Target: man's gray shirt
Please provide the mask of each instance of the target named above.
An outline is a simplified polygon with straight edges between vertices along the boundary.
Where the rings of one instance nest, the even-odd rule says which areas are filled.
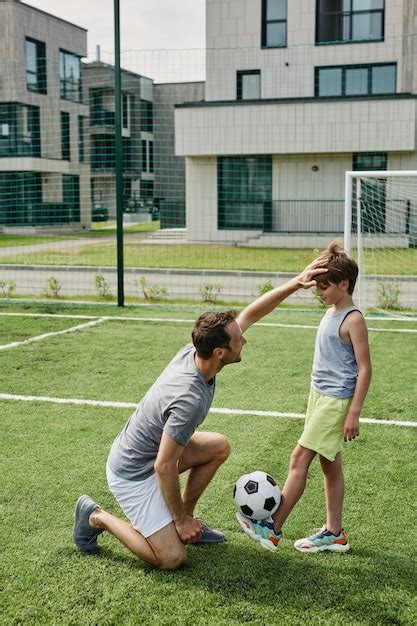
[[[178,352],[145,395],[119,435],[113,443],[108,459],[108,463],[112,471],[119,477],[134,481],[141,481],[149,477],[154,471],[154,467],[163,431],[181,445],[186,445],[196,429],[204,420],[211,406],[215,389],[215,378],[207,382],[195,365],[195,348],[191,342]]]

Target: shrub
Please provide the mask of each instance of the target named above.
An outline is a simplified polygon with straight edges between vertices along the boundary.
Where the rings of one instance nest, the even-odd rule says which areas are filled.
[[[157,285],[148,284],[146,277],[142,275],[139,281],[135,280],[133,282],[134,285],[138,287],[141,291],[145,299],[152,300],[166,300],[168,296],[168,292],[165,287],[161,287]]]
[[[94,282],[95,288],[99,297],[105,298],[110,296],[110,285],[102,274],[96,274],[94,277]]]
[[[274,288],[274,286],[271,280],[267,280],[259,285],[258,290],[258,295],[260,296],[270,291]]]
[[[200,288],[200,294],[202,298],[203,302],[208,302],[212,303],[216,302],[219,295],[222,289],[221,285],[219,284],[204,283]]]
[[[57,298],[59,297],[59,293],[62,287],[61,283],[53,276],[52,276],[47,279],[45,288],[43,291],[43,295],[49,298]]]
[[[16,283],[13,281],[0,281],[0,288],[2,295],[3,295],[8,298],[12,296],[16,289]]]
[[[379,282],[377,286],[377,301],[376,303],[378,308],[387,309],[397,310],[401,308],[399,301],[400,290],[400,286],[390,283]]]

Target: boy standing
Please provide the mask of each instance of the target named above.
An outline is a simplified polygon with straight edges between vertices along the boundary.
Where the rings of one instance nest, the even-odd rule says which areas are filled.
[[[318,297],[329,307],[318,328],[313,363],[311,388],[306,415],[304,430],[291,456],[289,473],[283,489],[281,503],[272,520],[256,521],[237,513],[237,520],[244,532],[267,549],[275,551],[282,536],[282,526],[304,491],[309,467],[314,457],[318,454],[324,478],[327,515],[326,524],[317,533],[295,542],[294,547],[301,552],[318,552],[326,550],[342,552],[349,550],[349,543],[342,525],[342,514],[344,491],[344,480],[341,457],[342,440],[351,441],[359,435],[359,416],[371,381],[371,365],[367,329],[363,315],[353,303],[352,295],[358,274],[357,264],[339,246],[337,242],[332,242],[319,258],[329,270],[316,278]]]

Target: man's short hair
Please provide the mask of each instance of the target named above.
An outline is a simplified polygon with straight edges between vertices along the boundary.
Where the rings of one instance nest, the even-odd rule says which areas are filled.
[[[226,327],[229,323],[236,319],[237,312],[232,310],[218,312],[205,312],[198,318],[192,332],[192,340],[198,355],[204,359],[208,359],[212,357],[214,349],[220,347],[229,347],[230,337]]]
[[[316,278],[317,283],[327,285],[331,283],[338,284],[342,281],[347,279],[349,282],[348,293],[352,294],[355,286],[358,274],[358,266],[354,259],[349,256],[337,240],[331,242],[326,250],[319,254],[318,258],[323,261],[328,268],[328,272],[318,275]]]

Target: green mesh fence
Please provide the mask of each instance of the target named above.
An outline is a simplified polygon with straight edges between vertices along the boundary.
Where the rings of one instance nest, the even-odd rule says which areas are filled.
[[[126,51],[121,53],[123,181],[124,277],[126,300],[191,301],[244,303],[298,271],[335,237],[343,237],[346,170],[417,170],[417,36],[412,32],[412,21],[392,2],[376,1],[358,9],[327,11],[326,3],[318,2],[318,14],[288,15],[285,2],[253,3],[251,13],[242,6],[223,14],[215,2],[207,2],[207,50]],[[82,29],[14,1],[0,2],[0,180],[0,297],[98,300],[115,299],[117,291],[116,244],[115,98],[113,58],[103,54],[87,56],[87,33]],[[416,181],[400,202],[405,218],[379,221],[372,240],[373,271],[379,276],[406,275],[407,290],[400,284],[397,306],[417,308],[417,255]],[[289,302],[312,305],[316,303],[312,292],[298,292]],[[393,247],[401,249],[399,255],[386,254]]]

